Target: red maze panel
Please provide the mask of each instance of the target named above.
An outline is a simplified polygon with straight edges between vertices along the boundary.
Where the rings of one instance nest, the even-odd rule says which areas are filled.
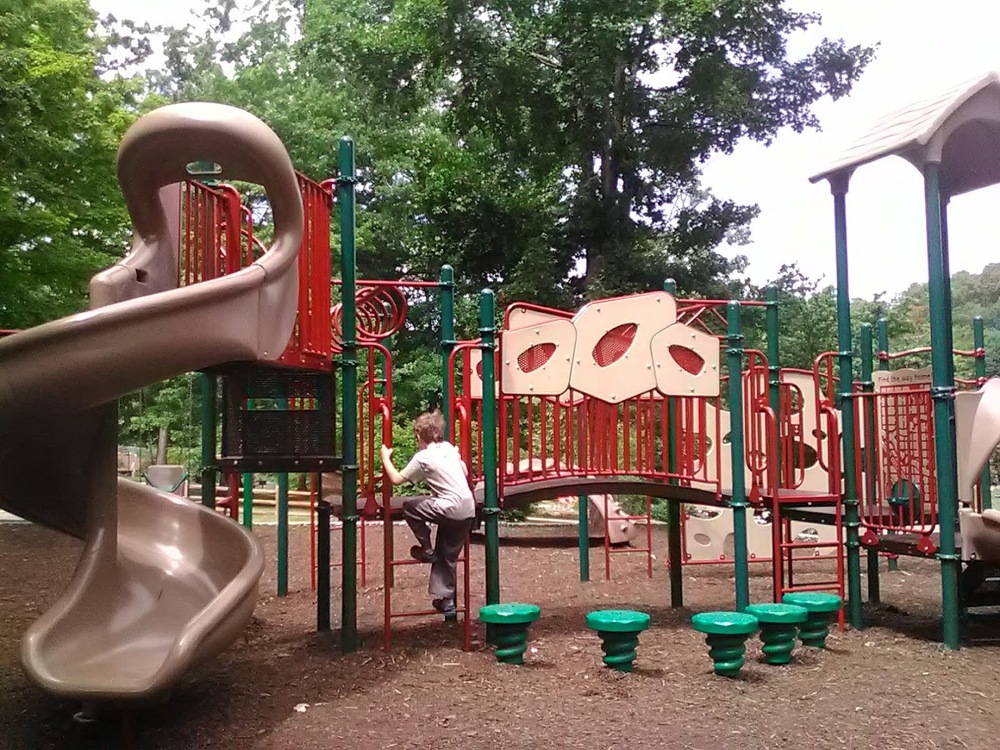
[[[638,327],[636,323],[626,323],[617,326],[606,332],[598,341],[594,347],[592,354],[594,360],[599,367],[607,367],[622,358],[628,351],[634,340]]]
[[[521,352],[517,359],[518,366],[522,372],[529,373],[538,369],[545,365],[552,357],[557,347],[554,343],[548,342],[546,343],[536,344]]]
[[[689,348],[677,344],[673,344],[668,347],[668,353],[678,364],[683,369],[690,374],[695,375],[701,372],[705,362],[703,358],[695,351]]]

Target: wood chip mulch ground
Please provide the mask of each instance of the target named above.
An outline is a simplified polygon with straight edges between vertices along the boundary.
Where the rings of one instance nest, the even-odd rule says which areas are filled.
[[[579,583],[577,550],[570,544],[506,540],[501,553],[504,600],[540,604],[543,618],[533,627],[528,662],[523,668],[497,665],[476,625],[472,652],[461,651],[461,629],[428,617],[396,623],[392,653],[382,651],[381,527],[368,527],[366,585],[359,603],[364,648],[342,656],[334,634],[315,633],[315,600],[310,584],[308,527],[291,529],[290,595],[275,597],[275,527],[256,529],[269,554],[261,600],[249,630],[227,653],[186,678],[166,703],[135,714],[135,747],[276,749],[345,748],[436,750],[486,748],[689,749],[840,748],[861,749],[996,748],[1000,731],[1000,646],[983,641],[952,654],[938,647],[939,569],[933,562],[903,559],[898,572],[882,572],[883,607],[867,609],[868,629],[833,633],[827,651],[799,650],[790,667],[769,667],[759,662],[759,642],[752,640],[743,676],[732,680],[713,676],[703,638],[689,626],[691,612],[733,608],[732,568],[711,565],[684,568],[685,609],[670,610],[665,535],[657,527],[654,577],[647,579],[643,553],[615,555],[611,580],[604,580],[603,547],[592,548],[592,583]],[[116,721],[83,728],[70,720],[77,707],[41,693],[22,674],[19,659],[20,636],[70,580],[81,543],[27,524],[0,524],[0,749],[104,748],[121,736]],[[636,608],[652,614],[652,628],[642,635],[634,674],[619,674],[602,668],[599,640],[584,625],[585,614],[595,608]],[[400,569],[393,595],[400,607],[426,607],[426,567]],[[473,611],[483,602],[483,547],[473,545]],[[759,566],[752,582],[755,601],[770,597],[769,567]],[[975,626],[979,636],[1000,635],[1000,622],[986,619]],[[397,550],[409,549],[409,531],[396,527]],[[809,575],[829,575],[830,563],[809,563]],[[334,586],[335,622],[340,610]]]

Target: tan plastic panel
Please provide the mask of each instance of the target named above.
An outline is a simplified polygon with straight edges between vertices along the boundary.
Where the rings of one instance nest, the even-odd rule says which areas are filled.
[[[592,302],[581,308],[572,320],[578,331],[570,383],[573,389],[609,403],[618,403],[654,389],[656,385],[651,356],[650,343],[655,334],[676,321],[676,304],[673,297],[665,292],[653,292],[645,294]],[[619,341],[626,340],[604,366],[600,365],[594,356],[600,344],[615,336],[617,331],[622,333]]]
[[[720,391],[720,344],[717,338],[680,323],[676,323],[656,333],[651,340],[651,352],[657,389],[666,396],[717,397]],[[677,357],[678,350],[689,350],[692,363],[696,362],[691,353],[701,359],[699,369],[690,372]]]
[[[688,562],[714,562],[734,559],[734,527],[732,509],[714,509],[704,515],[688,516],[684,519],[686,557]],[[747,514],[747,549],[751,560],[769,558],[771,554],[771,525],[758,523],[751,514]]]
[[[518,307],[510,313],[508,320],[507,330],[514,330],[530,326],[538,325],[556,320],[569,320],[564,316],[557,315],[543,311],[528,308]]]
[[[796,386],[802,394],[801,412],[802,416],[802,442],[813,450],[818,450],[818,441],[816,430],[821,428],[824,432],[828,431],[825,418],[820,426],[816,406],[814,381],[811,374],[795,372],[783,371],[781,375],[781,382]],[[826,493],[829,489],[829,474],[818,460],[813,465],[806,468],[802,482],[799,489]],[[840,433],[841,414],[837,410],[838,437]]]
[[[714,509],[709,515],[687,516],[684,521],[685,535],[685,547],[688,562],[710,562],[724,560],[733,561],[733,545],[734,527],[732,509]],[[747,523],[748,554],[751,560],[765,560],[773,557],[772,527],[770,523],[761,523],[749,513]],[[836,542],[836,527],[791,521],[792,541],[827,542]],[[837,555],[837,547],[811,549],[805,548],[793,551],[795,558],[820,557],[831,557]]]
[[[470,368],[470,395],[473,400],[481,400],[483,393],[483,382],[480,373],[480,367],[482,363],[482,351],[479,349],[469,350],[466,356],[469,356]]]
[[[723,438],[729,434],[731,425],[730,414],[727,410],[719,410],[711,403],[706,403],[705,408],[705,425],[700,424],[700,413],[696,410],[694,414],[694,429],[697,434],[709,436],[710,442],[706,447],[705,467],[698,475],[711,482],[718,481],[721,487],[732,487],[732,452],[729,444],[723,442]],[[716,435],[716,421],[718,417],[718,435]]]
[[[558,319],[536,325],[504,331],[502,335],[501,389],[503,393],[511,395],[540,396],[557,396],[563,394],[569,386],[572,361],[577,335],[576,327],[570,320]]]
[[[959,499],[963,501],[971,501],[982,470],[1000,441],[1000,378],[990,378],[978,391],[956,393],[955,418]]]
[[[141,118],[127,131],[119,152],[118,174],[135,227],[132,249],[123,261],[91,280],[92,309],[0,340],[0,505],[20,516],[87,540],[83,556],[65,593],[30,627],[22,645],[22,660],[29,676],[43,688],[65,698],[130,701],[147,699],[164,694],[190,669],[232,643],[252,614],[264,558],[257,540],[240,525],[189,501],[117,477],[117,399],[135,389],[187,372],[230,361],[277,358],[291,335],[297,298],[297,256],[303,225],[302,205],[292,165],[278,137],[258,119],[238,109],[217,104],[189,103],[166,106]],[[223,166],[222,178],[262,183],[274,212],[274,241],[259,261],[233,275],[176,290],[176,255],[177,217],[174,185],[185,179],[188,162],[208,159]]]
[[[890,371],[877,371],[873,373],[873,379],[875,392],[879,392],[887,388],[904,388],[930,386],[932,382],[932,375],[930,366],[923,368],[906,368]]]

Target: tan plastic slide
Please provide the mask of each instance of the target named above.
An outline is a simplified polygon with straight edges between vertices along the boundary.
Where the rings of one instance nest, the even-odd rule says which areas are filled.
[[[227,647],[247,624],[256,602],[264,555],[258,542],[238,524],[193,502],[117,476],[117,398],[143,386],[218,363],[276,359],[284,349],[293,328],[297,296],[297,255],[303,229],[303,209],[292,165],[280,140],[264,123],[246,112],[218,104],[190,103],[165,106],[139,119],[125,135],[118,154],[118,175],[134,225],[132,249],[122,262],[97,275],[91,282],[91,309],[0,340],[0,506],[29,520],[83,539],[86,546],[73,577],[60,599],[29,628],[22,642],[22,660],[28,676],[45,690],[70,699],[120,702],[159,698],[191,668]],[[206,160],[219,164],[226,180],[246,180],[264,185],[274,214],[274,239],[267,253],[252,265],[229,276],[178,289],[178,183],[188,178],[186,164]]]
[[[956,394],[955,416],[959,499],[962,504],[969,504],[983,468],[1000,442],[1000,378],[991,378],[977,391]],[[1000,510],[988,509],[979,514],[963,506],[959,516],[962,541],[962,555],[965,560],[1000,561]]]

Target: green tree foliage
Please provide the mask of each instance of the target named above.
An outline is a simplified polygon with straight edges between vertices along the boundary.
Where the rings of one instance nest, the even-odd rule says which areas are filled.
[[[444,0],[312,0],[306,4],[303,47],[311,52],[311,69],[362,94],[378,118],[404,130],[405,138],[392,146],[411,158],[383,172],[376,157],[374,184],[401,183],[407,195],[405,225],[424,235],[430,248],[448,246],[462,272],[521,296],[592,297],[655,287],[669,274],[686,290],[714,294],[737,266],[716,251],[721,242],[738,234],[756,214],[756,208],[716,199],[699,185],[700,163],[714,153],[731,151],[740,138],[768,141],[784,126],[799,130],[816,124],[809,107],[820,97],[845,95],[873,55],[872,50],[827,40],[802,59],[791,59],[785,46],[789,37],[818,23],[818,16],[788,11],[780,0],[649,0],[627,3],[448,2]],[[392,246],[371,249],[400,267],[415,260]]]
[[[20,1],[0,28],[3,95],[19,102],[10,115],[14,124],[30,117],[33,129],[0,127],[26,140],[10,147],[0,140],[0,166],[31,164],[30,177],[15,177],[0,198],[0,232],[13,232],[29,215],[33,223],[0,245],[0,325],[32,323],[81,306],[87,277],[122,251],[128,227],[112,174],[114,149],[133,112],[169,100],[208,99],[241,106],[261,116],[281,135],[298,167],[317,179],[336,173],[335,141],[343,132],[356,136],[359,156],[359,264],[362,277],[434,277],[445,261],[457,268],[459,337],[476,335],[476,291],[486,284],[498,290],[500,305],[519,298],[569,308],[588,298],[658,287],[666,275],[676,278],[683,295],[722,297],[749,291],[740,277],[747,260],[723,256],[719,245],[744,239],[757,209],[714,197],[700,182],[701,164],[712,155],[731,151],[742,138],[767,142],[781,129],[816,127],[810,106],[823,96],[845,96],[872,57],[872,50],[829,39],[796,57],[788,43],[819,24],[819,16],[790,11],[783,0],[642,0],[630,3],[415,0],[253,0],[240,10],[235,0],[209,0],[195,24],[158,30],[108,18],[99,36],[87,35],[95,20],[83,0]],[[405,421],[421,408],[440,404],[437,298],[414,293],[407,326],[394,340],[398,418]],[[177,380],[122,406],[136,441],[146,445],[157,427],[167,426],[179,437],[198,396],[187,400],[187,380]],[[110,74],[143,59],[155,34],[163,41],[166,65],[145,77],[145,101],[132,101],[136,83]],[[791,289],[787,295],[817,309],[813,340],[785,343],[789,351],[815,349],[829,312],[817,290]],[[259,195],[248,192],[266,237],[269,217]],[[15,319],[9,310],[33,311]]]
[[[974,348],[972,319],[976,316],[982,316],[984,324],[987,377],[1000,376],[1000,264],[987,264],[981,273],[959,272],[952,277],[952,294],[953,340],[956,349],[971,352]],[[926,283],[914,283],[894,303],[890,312],[890,321],[899,321],[896,331],[890,328],[890,347],[893,352],[928,346],[930,341],[930,325],[928,287]],[[956,360],[956,376],[969,378],[973,373],[973,363],[970,357],[959,356]],[[929,355],[907,359],[908,364],[916,366],[929,364]]]
[[[455,265],[461,297],[488,285],[498,290],[499,305],[518,299],[571,308],[587,298],[659,287],[666,275],[676,278],[682,293],[719,297],[746,291],[738,277],[747,261],[719,253],[720,244],[744,237],[757,208],[718,199],[700,184],[700,164],[712,154],[731,151],[740,139],[768,141],[781,129],[815,127],[810,106],[822,96],[845,96],[872,57],[872,50],[828,40],[798,59],[787,51],[788,40],[820,23],[818,15],[790,12],[780,0],[645,0],[633,3],[508,3],[431,0],[257,0],[242,15],[231,0],[210,3],[198,26],[166,31],[167,70],[149,80],[157,93],[176,99],[212,99],[243,106],[263,117],[281,135],[299,168],[320,179],[336,171],[334,140],[343,132],[356,136],[359,162],[359,268],[362,276],[434,278],[443,262]],[[439,351],[434,300],[416,299],[406,331],[395,339],[401,415],[440,399],[432,364]],[[474,309],[460,335],[475,331]]]
[[[0,11],[0,171],[4,176],[0,186],[0,327],[25,328],[84,307],[89,276],[119,258],[129,236],[127,218],[114,175],[114,156],[121,136],[132,118],[126,107],[138,87],[134,81],[117,77],[106,81],[97,77],[102,53],[119,40],[103,40],[92,33],[96,20],[86,0],[10,0]]]

